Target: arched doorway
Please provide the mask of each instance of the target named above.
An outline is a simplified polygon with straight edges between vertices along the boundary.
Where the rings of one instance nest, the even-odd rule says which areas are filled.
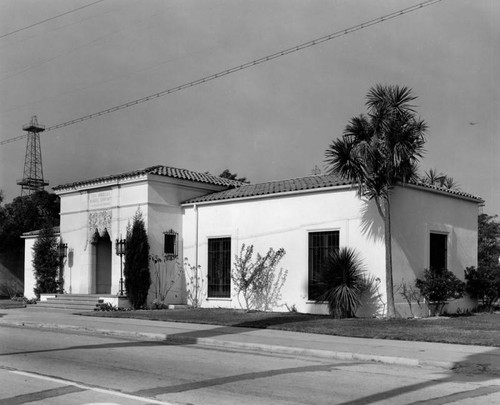
[[[112,248],[112,244],[107,231],[104,236],[100,236],[95,242],[96,262],[96,294],[111,294],[111,270]]]

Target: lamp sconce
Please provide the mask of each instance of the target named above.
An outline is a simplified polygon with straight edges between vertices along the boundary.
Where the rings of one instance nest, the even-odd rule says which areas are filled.
[[[58,251],[58,255],[60,259],[65,259],[63,258],[67,257],[68,247],[67,243],[61,243],[63,242],[59,243],[57,247]]]
[[[116,239],[115,246],[116,251],[116,255],[117,255],[121,256],[126,254],[126,243],[127,243],[126,239]]]
[[[164,256],[166,260],[175,260],[178,256],[178,233],[171,229],[171,230],[164,232]]]

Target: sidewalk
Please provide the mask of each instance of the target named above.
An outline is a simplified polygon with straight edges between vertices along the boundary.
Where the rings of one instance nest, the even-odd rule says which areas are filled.
[[[391,364],[461,370],[468,372],[486,372],[500,374],[500,348],[490,347],[374,339],[353,338],[271,330],[183,323],[113,318],[88,317],[74,314],[70,311],[38,309],[34,305],[21,309],[0,309],[0,325],[46,329],[59,329],[77,332],[145,340],[167,341],[176,344],[196,344],[281,354],[298,355],[331,359],[371,361]]]

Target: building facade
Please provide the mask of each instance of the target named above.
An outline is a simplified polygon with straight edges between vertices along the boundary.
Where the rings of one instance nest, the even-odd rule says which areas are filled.
[[[311,300],[311,283],[319,269],[322,255],[339,247],[351,247],[357,250],[379,293],[378,302],[361,307],[359,315],[383,315],[385,310],[385,255],[383,223],[374,203],[358,198],[355,188],[334,176],[325,175],[257,184],[245,184],[206,174],[163,166],[155,166],[146,169],[58,186],[54,189],[61,199],[60,239],[69,246],[70,255],[65,265],[65,291],[82,294],[119,294],[120,256],[114,254],[117,240],[124,238],[135,213],[141,212],[146,226],[152,255],[163,260],[150,263],[153,282],[148,301],[153,302],[168,288],[167,304],[185,304],[197,297],[203,307],[241,308],[231,277],[236,255],[240,254],[242,247],[252,245],[255,252],[263,255],[270,249],[284,249],[286,253],[278,266],[288,272],[273,311],[295,310],[311,313],[327,313],[326,305]],[[396,289],[405,283],[413,283],[428,267],[445,266],[463,280],[465,267],[477,266],[477,222],[479,198],[460,192],[447,191],[423,185],[396,186],[392,195],[392,241],[394,282]],[[396,292],[396,309],[403,315],[408,315],[408,303]],[[466,298],[450,304],[448,310],[471,308],[473,303]],[[27,265],[25,279],[32,279],[32,270]],[[32,291],[25,290],[25,296],[33,296]]]

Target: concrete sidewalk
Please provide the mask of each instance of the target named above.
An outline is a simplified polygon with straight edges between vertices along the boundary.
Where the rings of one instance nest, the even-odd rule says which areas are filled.
[[[30,328],[52,329],[144,340],[164,341],[176,344],[195,344],[245,350],[333,359],[371,361],[410,366],[431,367],[468,372],[483,372],[500,374],[500,348],[491,347],[374,339],[354,338],[272,330],[170,322],[152,321],[135,319],[88,317],[74,314],[70,311],[39,309],[33,306],[21,309],[0,309],[0,325]]]

